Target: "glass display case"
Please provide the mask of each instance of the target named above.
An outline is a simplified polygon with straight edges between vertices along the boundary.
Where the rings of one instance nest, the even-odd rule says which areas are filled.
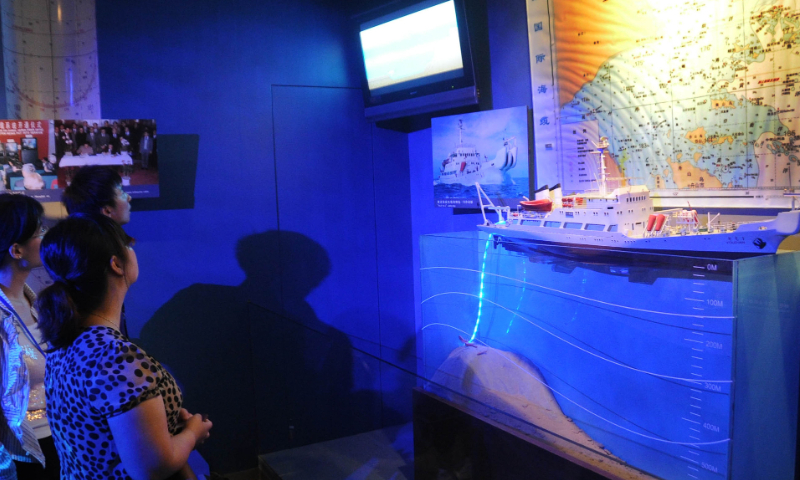
[[[421,237],[421,291],[423,374],[430,392],[474,409],[615,476],[626,478],[774,480],[794,478],[800,367],[800,252],[787,252],[738,260],[574,249],[513,241],[476,231]]]

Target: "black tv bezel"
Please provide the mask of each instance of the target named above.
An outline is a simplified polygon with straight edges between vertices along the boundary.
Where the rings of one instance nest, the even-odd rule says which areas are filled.
[[[360,35],[362,26],[384,17],[395,16],[390,20],[404,16],[397,13],[407,10],[409,14],[449,1],[447,0],[403,0],[380,7],[361,15],[356,19],[355,32],[359,52],[359,62],[365,108],[380,106],[440,93],[448,92],[476,86],[476,79],[473,62],[469,28],[465,4],[465,0],[453,0],[458,29],[462,60],[463,75],[457,78],[447,79],[421,85],[412,85],[393,92],[388,92],[381,95],[373,95],[369,88]]]

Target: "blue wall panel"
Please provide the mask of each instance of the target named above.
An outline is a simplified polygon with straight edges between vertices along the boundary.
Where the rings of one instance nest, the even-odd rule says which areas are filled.
[[[245,278],[234,257],[236,240],[247,234],[277,228],[272,132],[271,84],[292,84],[345,86],[357,83],[345,56],[345,16],[341,11],[310,1],[283,3],[250,1],[222,2],[205,0],[169,2],[97,2],[98,42],[103,116],[112,118],[157,118],[160,133],[195,133],[201,135],[196,184],[196,209],[189,211],[135,213],[128,230],[139,239],[143,266],[143,281],[130,293],[131,330],[136,334],[150,315],[179,289],[199,281],[235,286]]]
[[[411,234],[411,206],[407,135],[373,127],[373,149],[378,267],[378,298],[380,310],[380,358],[385,361],[381,365],[381,389],[384,403],[383,420],[387,425],[411,419],[411,388],[416,385],[414,377],[406,372],[414,372],[416,367],[416,334],[414,325],[412,247]]]
[[[493,108],[498,109],[521,106],[532,107],[529,51],[527,33],[527,17],[526,4],[525,0],[503,1],[488,0],[487,10],[488,15],[492,81]]]
[[[378,323],[375,213],[370,125],[364,120],[359,90],[274,86],[275,157],[278,180],[278,208],[280,230],[302,233],[320,244],[330,257],[331,271],[321,284],[310,293],[307,301],[322,321],[352,336],[374,344],[379,342]],[[305,320],[300,314],[294,314],[291,303],[296,299],[284,294],[283,302],[292,317]],[[291,275],[292,265],[285,265],[284,275]]]
[[[391,342],[391,352],[413,335],[410,262],[407,143],[405,134],[377,131],[365,122],[359,90],[340,88],[358,84],[347,58],[347,19],[341,8],[304,1],[278,5],[273,2],[99,2],[98,25],[103,116],[157,118],[160,133],[198,133],[200,140],[194,210],[135,212],[127,230],[137,238],[142,277],[130,294],[126,305],[132,331],[148,350],[171,367],[183,385],[188,409],[210,412],[215,421],[214,437],[203,452],[215,470],[232,471],[254,466],[255,453],[324,438],[348,428],[375,427],[398,418],[390,401],[384,407],[379,390],[385,381],[394,390],[398,382],[378,361],[382,337]],[[364,423],[355,422],[342,410],[338,424],[330,410],[314,415],[292,400],[308,392],[359,408]],[[320,272],[302,269],[288,260],[301,249],[313,261],[314,245],[320,246],[333,265],[329,276],[306,297],[299,294]],[[280,347],[300,347],[301,355],[316,350],[328,354],[276,357],[280,369],[264,364],[268,351],[288,353]],[[320,334],[294,329],[281,338],[274,330],[287,327],[286,319],[304,320]],[[319,369],[308,365],[326,358],[348,368]],[[317,431],[302,431],[302,425],[323,424]],[[294,88],[275,85],[306,85],[335,88]],[[376,219],[375,208],[385,211],[385,221]],[[383,195],[376,202],[374,177]],[[373,150],[382,152],[373,170]],[[352,345],[376,356],[351,351]]]
[[[414,338],[413,323],[413,306],[409,301],[414,290],[410,281],[413,277],[410,261],[412,244],[410,240],[411,212],[410,186],[408,160],[408,143],[406,134],[395,132],[373,127],[373,144],[375,204],[376,215],[375,224],[378,246],[378,261],[379,299],[381,315],[380,343],[384,348],[381,357],[402,363],[406,346]]]
[[[214,470],[233,471],[255,466],[255,455],[262,446],[285,447],[288,431],[275,431],[271,442],[258,443],[261,406],[253,397],[276,385],[255,384],[256,368],[262,366],[252,352],[273,347],[265,321],[254,325],[250,320],[265,316],[264,309],[253,314],[251,301],[285,314],[280,298],[286,287],[305,281],[296,272],[279,270],[280,239],[273,234],[279,228],[278,185],[285,182],[285,224],[303,229],[306,220],[293,215],[313,210],[314,201],[329,205],[328,213],[350,212],[356,224],[368,229],[354,239],[346,241],[347,223],[325,216],[312,234],[325,236],[335,267],[331,283],[309,299],[320,319],[339,324],[349,332],[378,343],[376,242],[374,214],[362,215],[360,195],[369,195],[363,202],[373,210],[371,178],[367,189],[349,190],[346,176],[329,185],[348,191],[348,207],[334,207],[329,193],[294,187],[298,174],[288,169],[276,180],[272,85],[284,84],[341,87],[358,85],[347,57],[347,17],[342,9],[309,0],[287,3],[248,1],[220,2],[205,0],[168,2],[97,2],[97,19],[103,116],[113,118],[156,118],[160,133],[192,133],[200,135],[194,210],[135,212],[127,230],[136,237],[142,275],[125,302],[132,335],[175,373],[183,387],[189,410],[209,412],[215,422],[213,439],[202,450]],[[347,109],[359,113],[357,125],[338,119],[339,130],[351,133],[350,143],[318,148],[321,157],[287,157],[287,164],[299,160],[311,172],[315,160],[331,179],[337,165],[347,165],[357,154],[370,171],[372,142],[368,125],[363,120],[363,104],[357,91],[348,90]],[[380,388],[379,375],[360,380],[368,388]],[[305,125],[297,132],[286,132],[286,136],[304,143]],[[356,265],[367,273],[350,279],[347,265]],[[352,374],[333,370],[333,377]],[[305,114],[317,111],[311,104]]]
[[[410,245],[407,241],[410,220],[407,205],[407,157],[403,149],[397,150],[391,144],[404,145],[397,134],[382,132],[381,138],[373,139],[373,128],[364,118],[360,90],[274,86],[275,154],[278,183],[278,207],[281,236],[282,307],[287,320],[308,326],[310,337],[325,336],[324,344],[339,346],[329,349],[309,348],[309,340],[303,341],[301,364],[324,365],[339,364],[340,371],[331,371],[329,379],[320,369],[309,368],[293,375],[297,378],[317,378],[315,397],[325,399],[320,405],[298,393],[297,385],[287,386],[293,403],[304,403],[303,411],[328,411],[327,417],[305,415],[293,425],[293,433],[300,444],[378,428],[383,422],[395,423],[403,419],[387,401],[394,396],[381,393],[387,367],[380,361],[383,351],[393,351],[392,347],[382,348],[382,327],[396,331],[405,329],[406,338],[413,338],[411,303]],[[319,277],[319,284],[297,283],[308,276],[305,259],[316,254],[299,252],[289,243],[295,234],[306,238],[324,252],[330,263],[330,271]],[[394,291],[392,296],[382,295],[378,293]],[[373,154],[376,143],[381,153]],[[342,350],[355,347],[345,354]]]
[[[403,366],[415,358],[412,254],[422,233],[475,228],[477,215],[458,215],[432,206],[430,130],[408,135],[383,131],[365,123],[359,93],[345,87],[358,87],[345,6],[310,0],[287,2],[188,0],[169,2],[123,0],[97,3],[97,18],[103,117],[157,118],[160,134],[189,133],[200,135],[194,210],[135,212],[127,231],[136,237],[142,274],[125,303],[132,333],[174,370],[184,370],[188,407],[225,407],[226,401],[240,407],[239,418],[218,418],[215,437],[206,450],[222,448],[211,467],[232,472],[253,462],[225,455],[225,448],[242,450],[242,458],[250,459],[258,429],[270,426],[260,405],[246,401],[247,395],[263,394],[273,377],[258,376],[262,358],[244,347],[252,336],[261,340],[271,332],[265,329],[294,311],[294,318],[318,320],[329,336],[368,353],[351,357],[352,392],[363,394],[355,404],[372,405],[377,390],[383,390],[381,417],[385,423],[402,417],[403,403],[394,403],[409,381],[375,357]],[[524,82],[527,70],[527,41],[524,30],[524,0],[510,2],[488,1],[495,108],[529,104],[530,85]],[[296,237],[275,232],[299,232],[326,251],[333,265],[329,276],[302,301],[290,294],[315,274],[297,275],[275,255]],[[186,384],[203,380],[196,363],[208,355],[206,348],[229,369],[238,370],[231,383],[205,385],[207,391]],[[281,446],[288,436],[282,428],[273,438],[260,434],[260,448]],[[238,424],[254,416],[260,420],[259,426]],[[254,384],[233,385],[251,376],[260,379]],[[269,318],[249,325],[240,319]],[[291,88],[287,84],[329,88]],[[245,256],[237,260],[237,244]],[[265,339],[261,351],[272,345]]]

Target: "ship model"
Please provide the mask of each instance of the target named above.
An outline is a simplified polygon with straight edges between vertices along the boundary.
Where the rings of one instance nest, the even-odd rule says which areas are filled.
[[[607,137],[602,137],[596,145],[600,158],[599,191],[562,196],[560,184],[552,188],[544,187],[536,192],[533,200],[523,201],[515,211],[507,206],[496,206],[476,182],[484,223],[478,228],[493,235],[512,240],[540,244],[626,251],[735,258],[775,253],[784,238],[800,232],[800,212],[792,202],[792,209],[768,220],[747,222],[723,222],[718,214],[709,216],[702,226],[696,210],[680,208],[656,211],[648,189],[645,185],[619,187],[610,192],[606,192],[606,177],[603,153],[608,145]],[[487,210],[494,211],[499,219],[492,223],[487,217]]]

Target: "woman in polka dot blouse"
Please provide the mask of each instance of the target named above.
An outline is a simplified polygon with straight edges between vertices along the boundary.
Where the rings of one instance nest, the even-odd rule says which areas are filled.
[[[121,308],[128,290],[138,277],[138,265],[131,238],[112,220],[103,216],[75,215],[61,222],[49,231],[42,242],[41,258],[54,283],[40,294],[37,304],[43,337],[50,345],[45,379],[47,414],[60,460],[63,479],[140,479],[195,478],[187,463],[190,452],[209,437],[211,422],[197,414],[193,415],[182,408],[182,395],[172,376],[155,360],[119,332]]]

